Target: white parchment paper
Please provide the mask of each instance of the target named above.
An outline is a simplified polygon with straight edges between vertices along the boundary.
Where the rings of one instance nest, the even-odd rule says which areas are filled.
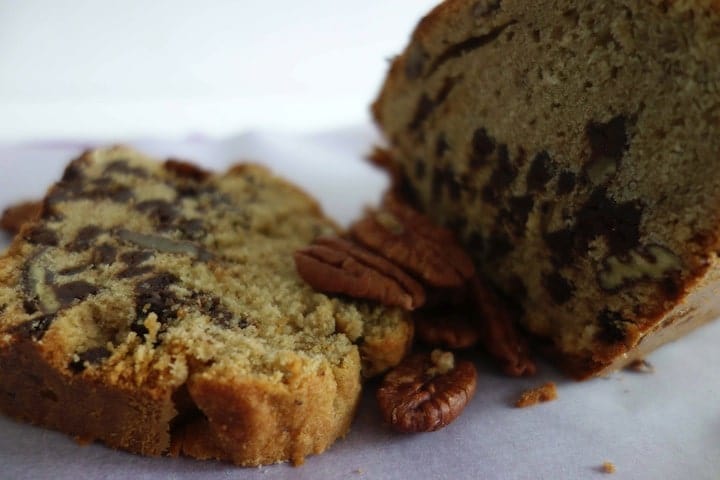
[[[283,479],[580,479],[591,478],[648,479],[720,479],[720,410],[717,399],[720,385],[720,322],[715,322],[660,350],[648,358],[656,370],[648,375],[625,371],[583,383],[565,379],[551,367],[541,364],[540,373],[535,378],[511,379],[498,374],[482,356],[475,355],[480,374],[477,395],[459,420],[439,432],[417,435],[396,435],[382,425],[372,393],[373,385],[368,385],[351,432],[324,454],[308,458],[302,467],[278,465],[246,470],[222,463],[166,458],[145,458],[95,445],[81,446],[62,434],[18,423],[0,415],[0,479]],[[328,213],[344,224],[358,215],[365,204],[376,203],[387,181],[363,159],[377,139],[370,126],[309,135],[275,132],[251,132],[228,139],[190,138],[174,140],[132,140],[126,142],[152,155],[183,157],[219,170],[240,159],[264,163],[318,197]],[[39,197],[72,157],[90,145],[82,142],[48,142],[0,146],[0,208],[23,199]],[[558,400],[523,410],[511,406],[521,391],[549,380],[558,382]],[[602,470],[603,462],[613,462],[618,470],[609,478]],[[3,237],[0,244],[5,247],[10,239]]]

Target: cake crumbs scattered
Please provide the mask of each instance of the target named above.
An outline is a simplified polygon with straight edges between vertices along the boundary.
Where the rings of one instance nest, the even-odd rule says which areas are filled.
[[[557,390],[555,382],[548,382],[540,386],[529,389],[521,393],[520,397],[516,400],[515,405],[518,408],[524,408],[536,405],[537,404],[551,401],[557,399]]]
[[[637,359],[627,365],[626,369],[633,372],[640,373],[645,373],[647,374],[654,373],[655,370],[653,365],[645,359]]]
[[[602,465],[602,470],[603,472],[608,474],[612,474],[616,472],[616,468],[615,464],[609,461],[605,461]]]

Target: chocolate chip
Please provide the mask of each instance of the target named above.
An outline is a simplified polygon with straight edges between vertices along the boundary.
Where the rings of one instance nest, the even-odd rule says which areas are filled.
[[[555,167],[547,151],[542,151],[536,155],[532,162],[527,175],[527,187],[528,191],[542,191],[553,175]]]
[[[495,169],[492,173],[488,183],[482,190],[483,199],[488,202],[493,203],[499,202],[502,195],[507,189],[518,175],[517,168],[510,161],[507,145],[501,144],[498,148],[498,162]]]
[[[74,275],[82,272],[88,269],[88,265],[78,265],[76,266],[64,268],[60,270],[57,272],[59,275],[68,276]]]
[[[137,210],[143,213],[149,214],[154,221],[155,221],[159,228],[168,228],[177,218],[179,214],[175,206],[166,200],[158,199],[148,200],[138,203],[135,207]]]
[[[511,252],[514,248],[513,244],[506,234],[497,232],[491,235],[487,240],[485,247],[485,258],[489,260],[489,261],[496,260],[505,256]]]
[[[199,306],[201,312],[206,314],[217,324],[225,328],[233,328],[231,327],[245,328],[249,325],[246,318],[237,318],[222,302],[219,298],[213,295],[202,292],[194,295],[195,304]]]
[[[415,113],[412,119],[408,125],[408,129],[412,131],[417,131],[440,105],[446,100],[458,82],[456,78],[448,77],[445,80],[442,86],[435,97],[434,99],[428,93],[423,93],[420,98],[416,107]]]
[[[117,275],[118,278],[123,279],[135,277],[144,275],[153,271],[153,266],[130,266],[120,271]]]
[[[83,167],[87,165],[89,161],[87,154],[82,155],[71,162],[65,169],[61,178],[61,182],[73,183],[82,180],[84,177]]]
[[[637,200],[618,203],[613,199],[609,197],[604,187],[599,187],[593,191],[590,197],[583,205],[577,214],[577,223],[575,228],[582,242],[575,247],[585,251],[591,239],[601,236],[606,238],[611,255],[620,255],[637,246],[640,238],[640,226],[643,210],[642,204]]]
[[[12,329],[12,333],[15,333],[25,338],[30,338],[37,341],[41,340],[52,323],[56,319],[56,314],[53,313],[39,316],[19,324]]]
[[[152,312],[156,314],[159,322],[163,324],[175,319],[177,315],[176,308],[180,303],[176,295],[169,287],[178,282],[179,278],[173,274],[168,272],[161,272],[138,283],[135,289],[136,320],[131,326],[131,330],[142,336],[149,332],[143,323],[148,314]]]
[[[572,298],[575,288],[570,282],[559,273],[553,272],[543,276],[543,284],[555,303],[561,305],[567,302]]]
[[[513,274],[508,278],[507,283],[507,289],[508,295],[516,301],[521,301],[527,297],[528,293],[527,287],[522,279],[519,275]]]
[[[439,158],[443,157],[448,150],[450,149],[450,145],[447,141],[446,136],[441,132],[436,139],[435,152],[436,157]]]
[[[51,286],[61,306],[62,307],[66,307],[78,301],[82,301],[89,296],[97,294],[99,290],[97,286],[81,280]]]
[[[93,242],[103,231],[100,227],[93,225],[89,225],[79,230],[74,240],[67,245],[67,249],[72,252],[80,252],[89,248]]]
[[[568,171],[564,171],[559,174],[557,189],[557,195],[565,195],[572,192],[574,190],[576,183],[576,175],[572,172]]]
[[[86,369],[88,365],[93,365],[101,363],[105,359],[109,357],[111,353],[106,347],[95,347],[75,355],[77,358],[72,360],[68,365],[68,368],[75,373],[79,373]]]
[[[24,239],[28,242],[35,245],[58,246],[59,240],[57,233],[47,227],[37,225],[24,233]]]
[[[493,42],[510,26],[518,22],[513,20],[494,28],[489,32],[485,34],[469,38],[461,42],[452,45],[446,48],[434,61],[425,75],[426,77],[431,75],[441,67],[445,63],[454,59],[462,57],[472,51],[485,46]]]
[[[120,256],[120,260],[124,263],[131,267],[137,266],[153,257],[153,252],[149,250],[132,250],[122,253]]]
[[[602,123],[590,122],[586,128],[586,132],[591,148],[591,155],[590,162],[602,157],[608,157],[619,161],[623,156],[628,147],[627,120],[624,116],[620,115],[613,118],[608,123]]]
[[[142,168],[138,167],[130,166],[129,160],[125,159],[120,159],[112,161],[108,164],[104,170],[104,173],[108,174],[113,173],[119,173],[127,175],[134,176],[140,178],[146,178],[149,176],[149,172]]]
[[[0,306],[0,315],[2,315],[6,310],[8,305],[7,304],[3,304],[1,305]]]
[[[487,164],[491,155],[492,155],[496,148],[496,143],[488,134],[487,130],[484,128],[480,128],[474,131],[472,142],[472,148],[469,165],[471,169],[477,169]]]
[[[199,240],[205,237],[207,233],[204,226],[204,222],[200,219],[182,219],[178,224],[178,228],[184,238],[195,240]]]
[[[549,232],[544,235],[545,242],[552,255],[553,264],[557,267],[560,267],[569,264],[574,253],[575,239],[575,232],[572,228],[567,228],[552,232]]]
[[[427,171],[426,163],[421,159],[417,159],[415,162],[415,170],[414,168],[415,177],[419,180],[421,180],[425,178]]]
[[[93,249],[91,260],[92,264],[97,265],[109,265],[113,264],[116,258],[117,254],[117,249],[112,244],[104,243],[97,246]]]
[[[625,341],[627,335],[626,330],[626,324],[629,322],[618,313],[604,308],[597,316],[597,321],[600,328],[596,335],[596,338],[604,343],[611,344],[619,343]]]
[[[533,208],[534,204],[534,198],[531,194],[519,197],[512,197],[509,201],[509,208],[501,210],[498,216],[498,221],[502,224],[507,225],[514,234],[520,236],[524,234],[525,228],[529,215]]]

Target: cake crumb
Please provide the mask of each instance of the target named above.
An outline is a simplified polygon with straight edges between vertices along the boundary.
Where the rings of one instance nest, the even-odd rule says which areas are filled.
[[[602,470],[603,472],[608,474],[612,474],[616,472],[616,468],[615,464],[609,461],[605,461],[602,465]]]
[[[354,470],[355,475],[356,474],[361,475],[365,472],[360,468],[358,468]]]
[[[653,365],[645,359],[636,359],[626,366],[627,370],[638,373],[645,373],[647,374],[654,373],[655,370]]]
[[[555,382],[548,382],[540,386],[529,389],[521,393],[520,397],[516,400],[515,405],[518,408],[524,408],[536,405],[536,404],[551,401],[557,399],[557,390]]]

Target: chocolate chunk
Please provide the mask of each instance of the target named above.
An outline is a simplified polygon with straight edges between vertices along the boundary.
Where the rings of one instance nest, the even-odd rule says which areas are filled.
[[[221,301],[218,297],[207,293],[199,293],[194,296],[195,303],[199,306],[201,311],[209,316],[217,324],[225,328],[233,328],[231,327],[245,328],[249,325],[246,318],[237,318]]]
[[[166,200],[158,199],[153,200],[148,200],[138,203],[135,207],[137,210],[143,213],[149,214],[154,221],[155,221],[159,228],[167,228],[178,218],[179,214],[175,206]]]
[[[211,174],[207,171],[189,162],[174,158],[168,158],[162,166],[168,171],[174,173],[177,177],[185,178],[199,182],[206,180]]]
[[[58,246],[59,240],[57,233],[47,227],[37,225],[25,232],[23,238],[30,243],[35,245]]]
[[[448,76],[445,80],[441,88],[434,99],[425,93],[422,94],[418,102],[414,116],[408,126],[409,130],[414,131],[419,130],[422,125],[432,114],[447,98],[457,83],[457,79]]]
[[[453,180],[454,172],[450,166],[438,166],[433,169],[432,185],[431,189],[432,198],[436,201],[442,200],[445,188]]]
[[[62,308],[69,306],[77,301],[81,301],[88,297],[88,296],[97,294],[99,290],[97,286],[81,280],[51,286]]]
[[[87,165],[89,160],[85,154],[73,160],[65,169],[61,178],[61,182],[70,183],[74,183],[79,181],[83,179],[84,177],[83,167]]]
[[[6,310],[8,305],[7,304],[3,304],[1,305],[0,306],[0,315],[2,315]]]
[[[528,191],[542,191],[553,175],[555,167],[547,151],[543,151],[536,155],[533,160],[527,175],[527,187]]]
[[[120,271],[117,275],[118,279],[123,279],[135,277],[144,275],[153,271],[153,266],[130,266]]]
[[[533,208],[534,204],[534,199],[532,195],[526,195],[519,197],[512,197],[509,201],[509,208],[501,210],[497,217],[499,222],[508,226],[514,234],[520,236],[524,235],[526,225],[529,215]]]
[[[553,264],[557,267],[568,265],[572,259],[574,253],[575,237],[575,230],[568,228],[552,232],[549,232],[544,235],[545,242],[552,255]]]
[[[64,268],[56,272],[60,275],[65,276],[69,276],[77,274],[82,272],[88,269],[88,265],[78,265],[76,266]]]
[[[593,191],[590,197],[583,205],[577,214],[577,223],[575,228],[581,241],[576,247],[580,250],[586,250],[590,240],[600,236],[605,236],[611,255],[620,255],[637,246],[640,238],[640,226],[643,210],[642,204],[637,200],[618,203],[607,195],[605,187],[599,187]]]
[[[72,252],[80,252],[89,248],[93,242],[103,231],[100,227],[93,225],[88,225],[90,226],[83,227],[77,234],[74,240],[67,245],[67,249]]]
[[[415,162],[415,177],[419,180],[423,180],[426,175],[427,170],[426,163],[421,159],[417,159]]]
[[[53,313],[39,316],[19,324],[12,329],[12,333],[17,334],[25,338],[30,338],[36,341],[41,340],[57,316]]]
[[[192,240],[199,240],[205,237],[207,233],[204,226],[204,222],[200,219],[182,219],[178,224],[178,228],[181,233],[183,237]]]
[[[512,164],[510,160],[507,145],[501,144],[498,148],[498,162],[495,169],[491,175],[488,183],[483,189],[482,194],[485,201],[492,203],[498,203],[503,193],[512,183],[518,175],[517,167]]]
[[[103,243],[95,247],[92,253],[91,262],[95,265],[109,265],[113,264],[116,258],[117,254],[117,249],[112,245],[107,243]]]
[[[161,272],[152,277],[145,279],[138,284],[135,289],[136,321],[132,324],[131,329],[139,335],[143,335],[149,332],[143,323],[148,314],[152,312],[156,314],[160,323],[163,324],[175,319],[177,315],[176,309],[180,303],[176,295],[169,287],[179,281],[179,278],[173,274],[168,272]]]
[[[596,335],[597,339],[608,344],[614,344],[626,341],[627,331],[626,325],[629,322],[616,312],[605,309],[598,314],[597,319],[600,329]]]
[[[436,157],[440,158],[444,156],[446,152],[451,148],[444,134],[440,133],[436,139],[435,152]]]
[[[472,142],[472,150],[469,165],[471,169],[477,169],[487,164],[491,155],[492,155],[496,148],[496,143],[488,134],[487,130],[484,128],[479,128],[474,132]]]
[[[149,177],[149,172],[144,169],[140,167],[134,167],[129,165],[129,161],[126,159],[118,159],[108,164],[104,170],[104,173],[108,174],[113,173],[119,173],[127,175],[134,176],[140,178],[145,178]]]
[[[507,292],[510,297],[516,301],[522,301],[527,297],[528,293],[527,287],[521,277],[515,274],[513,274],[508,278],[507,283]]]
[[[561,305],[569,301],[572,297],[575,289],[571,282],[570,282],[559,273],[555,272],[544,275],[543,284],[555,303]]]
[[[574,190],[576,183],[576,176],[573,172],[567,171],[562,171],[559,176],[557,187],[557,191],[556,191],[558,195],[565,195],[572,192]]]
[[[92,365],[101,363],[105,359],[109,357],[111,353],[106,347],[95,347],[77,354],[77,358],[72,360],[68,365],[68,368],[75,373],[79,373],[86,369],[88,365]]]
[[[124,263],[131,267],[137,266],[153,257],[153,252],[149,250],[132,250],[122,253],[120,256],[120,260]]]
[[[516,19],[496,27],[489,32],[482,35],[471,37],[461,42],[452,45],[445,49],[434,61],[425,75],[427,77],[431,75],[441,67],[444,63],[463,56],[476,49],[481,48],[493,42],[510,26],[517,23]]]
[[[591,148],[591,162],[602,157],[608,157],[619,161],[623,156],[628,147],[627,122],[626,118],[621,115],[613,118],[608,123],[598,123],[592,122],[587,125],[586,132]]]

